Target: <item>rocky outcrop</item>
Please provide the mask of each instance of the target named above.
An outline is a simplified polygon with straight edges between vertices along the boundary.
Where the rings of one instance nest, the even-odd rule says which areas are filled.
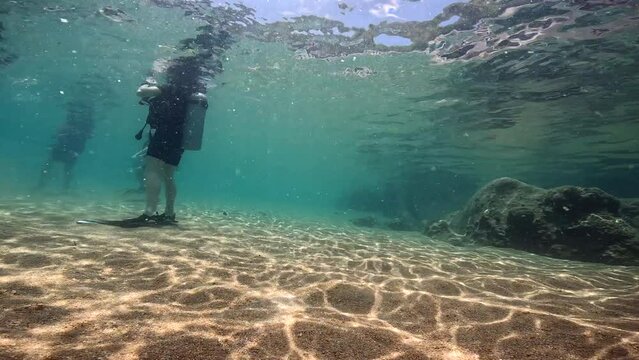
[[[375,217],[371,216],[366,216],[362,217],[356,218],[350,220],[352,224],[360,227],[377,228],[388,229],[398,231],[419,231],[419,227],[408,217],[397,217],[385,220],[379,220]]]
[[[374,228],[377,224],[377,221],[375,217],[370,216],[366,216],[364,217],[356,218],[351,220],[351,224],[352,223],[357,226],[364,227]]]
[[[397,217],[391,219],[385,223],[386,227],[392,230],[399,231],[414,231],[419,229],[416,226],[411,220],[410,218],[406,217]]]
[[[427,235],[447,240],[453,239],[457,243],[461,242],[519,249],[538,254],[567,259],[625,265],[639,265],[639,239],[637,225],[639,213],[639,202],[624,202],[599,189],[564,186],[547,190],[532,186],[510,178],[501,178],[490,183],[480,190],[472,197],[463,210],[451,218],[448,230],[440,223],[435,223],[426,230]]]

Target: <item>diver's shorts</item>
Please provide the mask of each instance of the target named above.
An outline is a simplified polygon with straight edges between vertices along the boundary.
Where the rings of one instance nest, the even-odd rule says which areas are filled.
[[[158,159],[170,165],[177,166],[179,165],[182,155],[184,151],[182,148],[178,148],[162,140],[157,135],[152,137],[148,147],[147,155]]]
[[[77,159],[79,154],[73,151],[65,149],[61,147],[54,147],[51,151],[50,158],[52,161],[61,162],[69,165],[73,165]]]

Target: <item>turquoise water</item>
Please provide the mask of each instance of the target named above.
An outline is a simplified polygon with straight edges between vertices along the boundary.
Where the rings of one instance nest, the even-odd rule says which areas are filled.
[[[424,45],[390,47],[377,46],[332,57],[319,34],[307,54],[300,58],[299,41],[282,36],[282,41],[260,41],[265,29],[233,34],[234,45],[220,57],[225,69],[208,82],[210,101],[202,151],[186,153],[179,171],[180,201],[228,201],[272,207],[291,206],[329,214],[355,191],[364,190],[380,204],[371,209],[399,215],[406,197],[420,206],[414,217],[435,217],[460,206],[481,184],[503,175],[545,186],[567,184],[600,186],[611,193],[627,197],[638,196],[633,181],[636,177],[636,74],[636,4],[625,2],[585,6],[557,3],[519,8],[504,3],[499,11],[486,8],[486,13],[504,13],[483,22],[497,36],[524,28],[532,34],[533,22],[563,16],[564,28],[539,33],[537,41],[509,49],[496,46],[492,54],[452,62],[444,48],[475,41],[478,31],[455,23],[439,28],[424,52],[404,52]],[[78,161],[72,188],[76,193],[114,195],[136,185],[130,157],[141,148],[132,138],[146,116],[146,106],[138,106],[134,91],[158,59],[189,54],[176,48],[181,40],[195,36],[205,21],[184,15],[177,2],[165,9],[146,2],[110,5],[125,11],[128,21],[116,22],[96,12],[108,3],[83,2],[44,7],[34,2],[3,4],[3,50],[16,59],[3,67],[1,80],[3,196],[27,195],[47,156],[47,147],[66,116],[64,104],[89,92],[88,101],[96,107],[95,132]],[[296,20],[299,29],[325,26]],[[453,26],[460,26],[460,31],[449,33]],[[249,18],[274,15],[257,13]]]

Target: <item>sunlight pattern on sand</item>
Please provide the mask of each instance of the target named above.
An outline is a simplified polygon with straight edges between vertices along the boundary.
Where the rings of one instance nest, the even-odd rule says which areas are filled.
[[[115,214],[135,214],[135,207],[55,202],[4,201],[0,207],[0,327],[0,358],[5,359],[212,359],[277,358],[300,359],[629,359],[639,357],[639,268],[616,267],[565,261],[492,248],[459,248],[433,241],[417,233],[373,231],[280,218],[267,214],[189,208],[184,211],[179,228],[135,229],[75,225],[74,220],[88,217],[111,217]]]

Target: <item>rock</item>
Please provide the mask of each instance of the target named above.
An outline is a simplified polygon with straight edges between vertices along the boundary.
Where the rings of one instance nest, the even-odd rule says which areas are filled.
[[[370,216],[365,216],[367,217],[363,217],[350,220],[354,225],[362,227],[375,227],[377,223],[376,219],[374,217]]]
[[[449,223],[445,220],[439,220],[430,225],[425,231],[425,234],[430,237],[446,241],[456,246],[462,246],[473,245],[464,236],[456,233],[450,229]]]
[[[439,222],[432,224],[427,231],[427,235],[446,240],[459,242],[459,238],[452,237],[451,234],[461,233],[465,234],[465,242],[519,249],[538,254],[567,259],[625,265],[639,265],[639,240],[636,222],[639,211],[639,203],[625,203],[600,189],[565,186],[546,190],[532,186],[510,178],[501,178],[490,183],[476,193],[469,201],[463,210],[451,220],[449,228]]]
[[[635,228],[639,228],[639,200],[635,199],[627,199],[622,205],[620,210],[622,214],[630,224]]]
[[[387,227],[392,230],[401,231],[411,231],[415,230],[415,226],[414,225],[408,218],[404,217],[398,217],[390,220],[391,221],[386,222],[386,227]]]
[[[437,237],[437,236],[450,234],[451,232],[448,222],[444,220],[440,220],[433,223],[426,228],[425,233],[427,235],[433,237]]]
[[[408,217],[404,216],[397,217],[386,221],[383,220],[381,221],[372,216],[367,216],[363,217],[357,218],[350,220],[350,222],[357,226],[373,228],[382,225],[387,228],[391,230],[400,231],[413,231],[416,229],[415,225]]]

